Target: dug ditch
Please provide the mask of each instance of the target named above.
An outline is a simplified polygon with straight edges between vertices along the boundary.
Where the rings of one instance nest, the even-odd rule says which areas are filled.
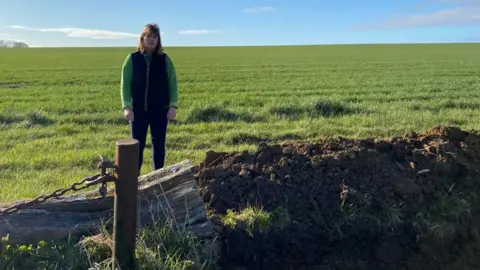
[[[313,143],[291,142],[275,145],[260,144],[256,152],[227,153],[209,152],[199,168],[197,177],[201,193],[212,220],[219,227],[220,263],[226,269],[241,267],[248,269],[474,269],[480,262],[479,206],[480,176],[480,135],[451,127],[439,126],[420,134],[410,133],[403,137],[355,140],[342,138],[330,139]]]

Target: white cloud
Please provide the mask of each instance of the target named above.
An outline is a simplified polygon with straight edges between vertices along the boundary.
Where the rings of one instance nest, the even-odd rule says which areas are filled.
[[[449,9],[430,13],[408,16],[403,18],[393,19],[382,22],[357,27],[357,29],[380,29],[403,28],[435,26],[473,26],[480,25],[480,7],[462,7],[454,9]]]
[[[70,28],[34,28],[17,25],[7,26],[13,29],[34,31],[43,32],[51,32],[62,33],[70,37],[92,38],[97,39],[112,39],[133,38],[138,38],[139,34],[130,33],[104,30],[94,29]]]
[[[383,29],[402,28],[426,27],[431,26],[480,26],[480,0],[427,0],[431,3],[449,4],[450,7],[439,11],[394,18],[387,20],[370,24],[358,26],[354,29],[361,30]]]
[[[202,29],[198,30],[182,30],[178,32],[179,34],[188,35],[197,35],[210,34],[214,34],[221,33],[221,31],[217,30],[207,30]]]
[[[10,26],[6,26],[13,29],[17,29],[28,30],[28,28],[23,26],[16,25],[12,25]]]
[[[264,6],[260,7],[256,7],[248,8],[244,10],[247,13],[259,13],[270,12],[275,11],[275,8],[271,6]]]

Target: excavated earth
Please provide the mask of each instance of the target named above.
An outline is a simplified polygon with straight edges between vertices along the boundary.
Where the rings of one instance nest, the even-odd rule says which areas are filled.
[[[480,215],[479,211],[480,179],[480,135],[451,127],[439,126],[420,134],[411,132],[403,137],[355,140],[343,138],[329,139],[314,143],[288,142],[276,145],[260,144],[256,152],[224,153],[208,152],[204,162],[200,165],[197,177],[201,194],[212,219],[218,227],[218,237],[220,245],[220,265],[225,269],[477,269],[480,264]],[[260,208],[271,214],[269,221],[228,226],[224,219],[228,210],[238,212],[248,207]]]

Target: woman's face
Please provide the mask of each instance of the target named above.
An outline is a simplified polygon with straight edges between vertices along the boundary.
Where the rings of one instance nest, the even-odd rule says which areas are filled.
[[[153,33],[150,33],[146,35],[144,39],[144,45],[145,49],[151,50],[155,49],[158,43],[158,37],[157,35]]]

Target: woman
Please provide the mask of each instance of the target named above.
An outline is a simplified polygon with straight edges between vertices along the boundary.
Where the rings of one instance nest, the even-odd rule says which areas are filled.
[[[121,82],[121,97],[124,114],[125,119],[129,121],[130,125],[131,136],[135,139],[139,141],[140,150],[139,157],[139,176],[143,161],[143,157],[148,127],[150,126],[152,150],[152,155],[154,170],[156,170],[164,167],[166,134],[168,121],[176,118],[176,111],[178,103],[178,92],[176,74],[175,68],[169,56],[163,52],[159,27],[155,24],[147,24],[144,27],[139,39],[136,51],[128,55],[124,61]]]

